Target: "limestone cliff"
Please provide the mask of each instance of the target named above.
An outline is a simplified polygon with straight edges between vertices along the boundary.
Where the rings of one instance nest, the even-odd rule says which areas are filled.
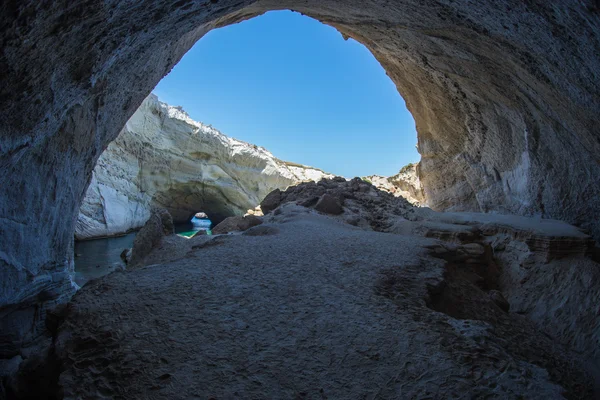
[[[398,173],[392,176],[388,177],[377,175],[372,175],[362,178],[372,184],[379,189],[391,193],[397,197],[402,196],[412,204],[418,206],[423,206],[427,204],[419,176],[417,172],[419,163],[414,164],[410,163],[402,168]]]
[[[191,214],[200,210],[206,211],[214,219],[219,220],[232,215],[243,215],[247,209],[255,207],[265,195],[277,188],[283,189],[293,184],[332,176],[320,170],[280,160],[263,148],[228,137],[211,127],[193,120],[179,107],[173,107],[159,101],[152,93],[129,120],[117,139],[109,145],[98,161],[81,207],[76,226],[75,237],[81,239],[119,234],[142,226],[149,217],[152,206],[166,208],[177,221],[188,220]]]

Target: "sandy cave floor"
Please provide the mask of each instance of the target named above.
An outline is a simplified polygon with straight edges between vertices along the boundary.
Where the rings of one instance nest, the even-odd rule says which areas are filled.
[[[419,237],[365,231],[322,215],[294,212],[280,215],[272,234],[263,236],[235,235],[185,240],[156,256],[159,262],[139,269],[115,273],[89,283],[72,300],[69,316],[59,331],[57,346],[67,368],[59,378],[66,398],[223,399],[291,399],[480,398],[585,398],[588,388],[569,354],[518,315],[507,314],[482,302],[482,309],[490,315],[481,319],[456,319],[427,307],[430,287],[439,287],[444,279],[444,261],[431,257],[428,248],[439,241]]]

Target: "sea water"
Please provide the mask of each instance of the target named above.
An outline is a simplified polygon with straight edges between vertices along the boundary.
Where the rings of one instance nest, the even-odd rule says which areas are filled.
[[[176,233],[182,236],[188,237],[192,237],[202,230],[206,231],[207,235],[212,235],[211,229],[213,225],[211,220],[204,218],[200,219],[195,217],[193,217],[190,222],[181,223],[175,224],[175,229]]]
[[[120,256],[124,249],[131,248],[136,234],[135,232],[124,236],[80,241],[76,241],[74,247],[75,257],[74,261],[75,267],[75,281],[79,286],[83,286],[87,281],[101,277],[117,269],[126,267]]]
[[[75,252],[75,281],[79,286],[83,286],[87,281],[101,277],[118,269],[127,267],[125,263],[120,256],[124,249],[132,248],[136,232],[122,236],[81,241],[76,241],[74,246]],[[212,235],[211,229],[213,224],[210,219],[197,219],[200,221],[181,223],[175,224],[175,232],[181,236],[192,237],[197,234],[199,230],[205,230],[208,235]]]

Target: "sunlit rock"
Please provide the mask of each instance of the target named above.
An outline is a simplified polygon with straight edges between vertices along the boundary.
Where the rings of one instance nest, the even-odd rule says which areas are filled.
[[[76,226],[75,235],[77,239],[114,235],[140,228],[149,218],[151,207],[167,208],[176,222],[188,221],[200,208],[216,223],[228,216],[242,215],[250,208],[254,208],[264,196],[276,188],[284,189],[290,185],[309,180],[316,180],[333,176],[317,169],[279,160],[263,148],[228,137],[211,127],[193,120],[179,107],[173,107],[159,101],[155,95],[150,95],[127,123],[119,136],[101,156],[93,173],[92,180],[82,204]]]
[[[398,174],[387,177],[376,175],[372,175],[362,178],[372,184],[379,189],[392,193],[395,196],[401,196],[408,200],[412,205],[427,205],[422,185],[417,172],[418,164],[411,163],[402,168]]]

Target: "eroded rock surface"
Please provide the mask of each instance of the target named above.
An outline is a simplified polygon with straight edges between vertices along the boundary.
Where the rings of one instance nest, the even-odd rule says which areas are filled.
[[[175,232],[172,217],[167,210],[159,209],[153,212],[150,217],[140,231],[136,235],[131,252],[130,258],[128,262],[128,267],[133,267],[138,266],[149,253],[159,244],[163,237],[173,234]]]
[[[280,201],[274,215],[290,204],[314,208],[314,199],[326,193],[345,199],[343,215],[336,218],[349,224],[371,230],[399,234],[432,238],[442,240],[444,244],[433,251],[435,255],[451,263],[450,270],[456,271],[455,265],[486,265],[471,275],[472,283],[485,286],[489,292],[487,298],[500,307],[526,316],[541,329],[561,343],[571,346],[591,360],[592,365],[600,366],[600,321],[596,299],[600,300],[600,265],[595,258],[595,240],[580,229],[560,221],[495,214],[467,213],[440,213],[425,207],[413,207],[404,199],[379,190],[367,182],[356,178],[347,182],[328,179],[316,183],[305,183],[290,188],[279,195]]]
[[[346,223],[343,216],[325,215],[295,203],[300,199],[285,202],[264,217],[266,223],[246,231],[260,229],[261,233],[185,239],[172,234],[150,253],[151,264],[142,269],[111,274],[82,288],[68,307],[70,311],[58,332],[55,352],[65,368],[59,379],[66,399],[92,397],[98,393],[111,398],[190,398],[195,396],[221,398],[410,398],[457,399],[466,397],[576,399],[593,399],[593,376],[586,368],[587,358],[578,350],[597,348],[598,331],[581,332],[559,318],[549,327],[535,314],[520,307],[511,290],[525,294],[517,281],[505,287],[506,265],[497,263],[493,255],[494,239],[481,233],[484,220],[470,222],[479,228],[480,236],[463,241],[442,241],[419,234],[406,235],[377,232],[370,227],[359,228]],[[565,282],[548,282],[526,296],[537,297],[539,316],[554,317],[543,305],[570,312],[582,295],[568,289],[560,293],[564,309],[550,297],[556,288],[575,284],[579,278],[575,268]],[[350,182],[327,181],[331,193],[348,193],[354,185],[358,197],[381,193],[381,201],[398,202],[390,193],[361,191],[367,185],[358,179]],[[531,235],[580,237],[576,228],[556,221],[533,229]],[[523,245],[519,233],[529,220],[504,221],[502,234]],[[600,301],[600,280],[586,282],[592,289],[584,293],[592,301]],[[295,195],[315,190],[314,184],[305,184]],[[583,346],[566,342],[568,337],[580,339]],[[577,310],[589,323],[598,320]],[[544,263],[535,261],[530,267],[544,268]],[[422,215],[409,222],[418,223],[426,219]],[[454,215],[454,224],[467,223]],[[393,208],[385,218],[393,219]]]
[[[229,216],[244,214],[248,208],[256,206],[263,197],[277,187],[283,189],[296,183],[333,176],[320,170],[279,160],[265,149],[226,136],[210,126],[194,121],[179,107],[173,107],[159,101],[155,95],[150,95],[130,119],[115,141],[111,143],[99,159],[95,168],[78,216],[75,233],[77,239],[114,235],[140,228],[149,217],[152,207],[166,208],[177,222],[187,221],[198,210],[207,211],[211,219],[217,223]]]

